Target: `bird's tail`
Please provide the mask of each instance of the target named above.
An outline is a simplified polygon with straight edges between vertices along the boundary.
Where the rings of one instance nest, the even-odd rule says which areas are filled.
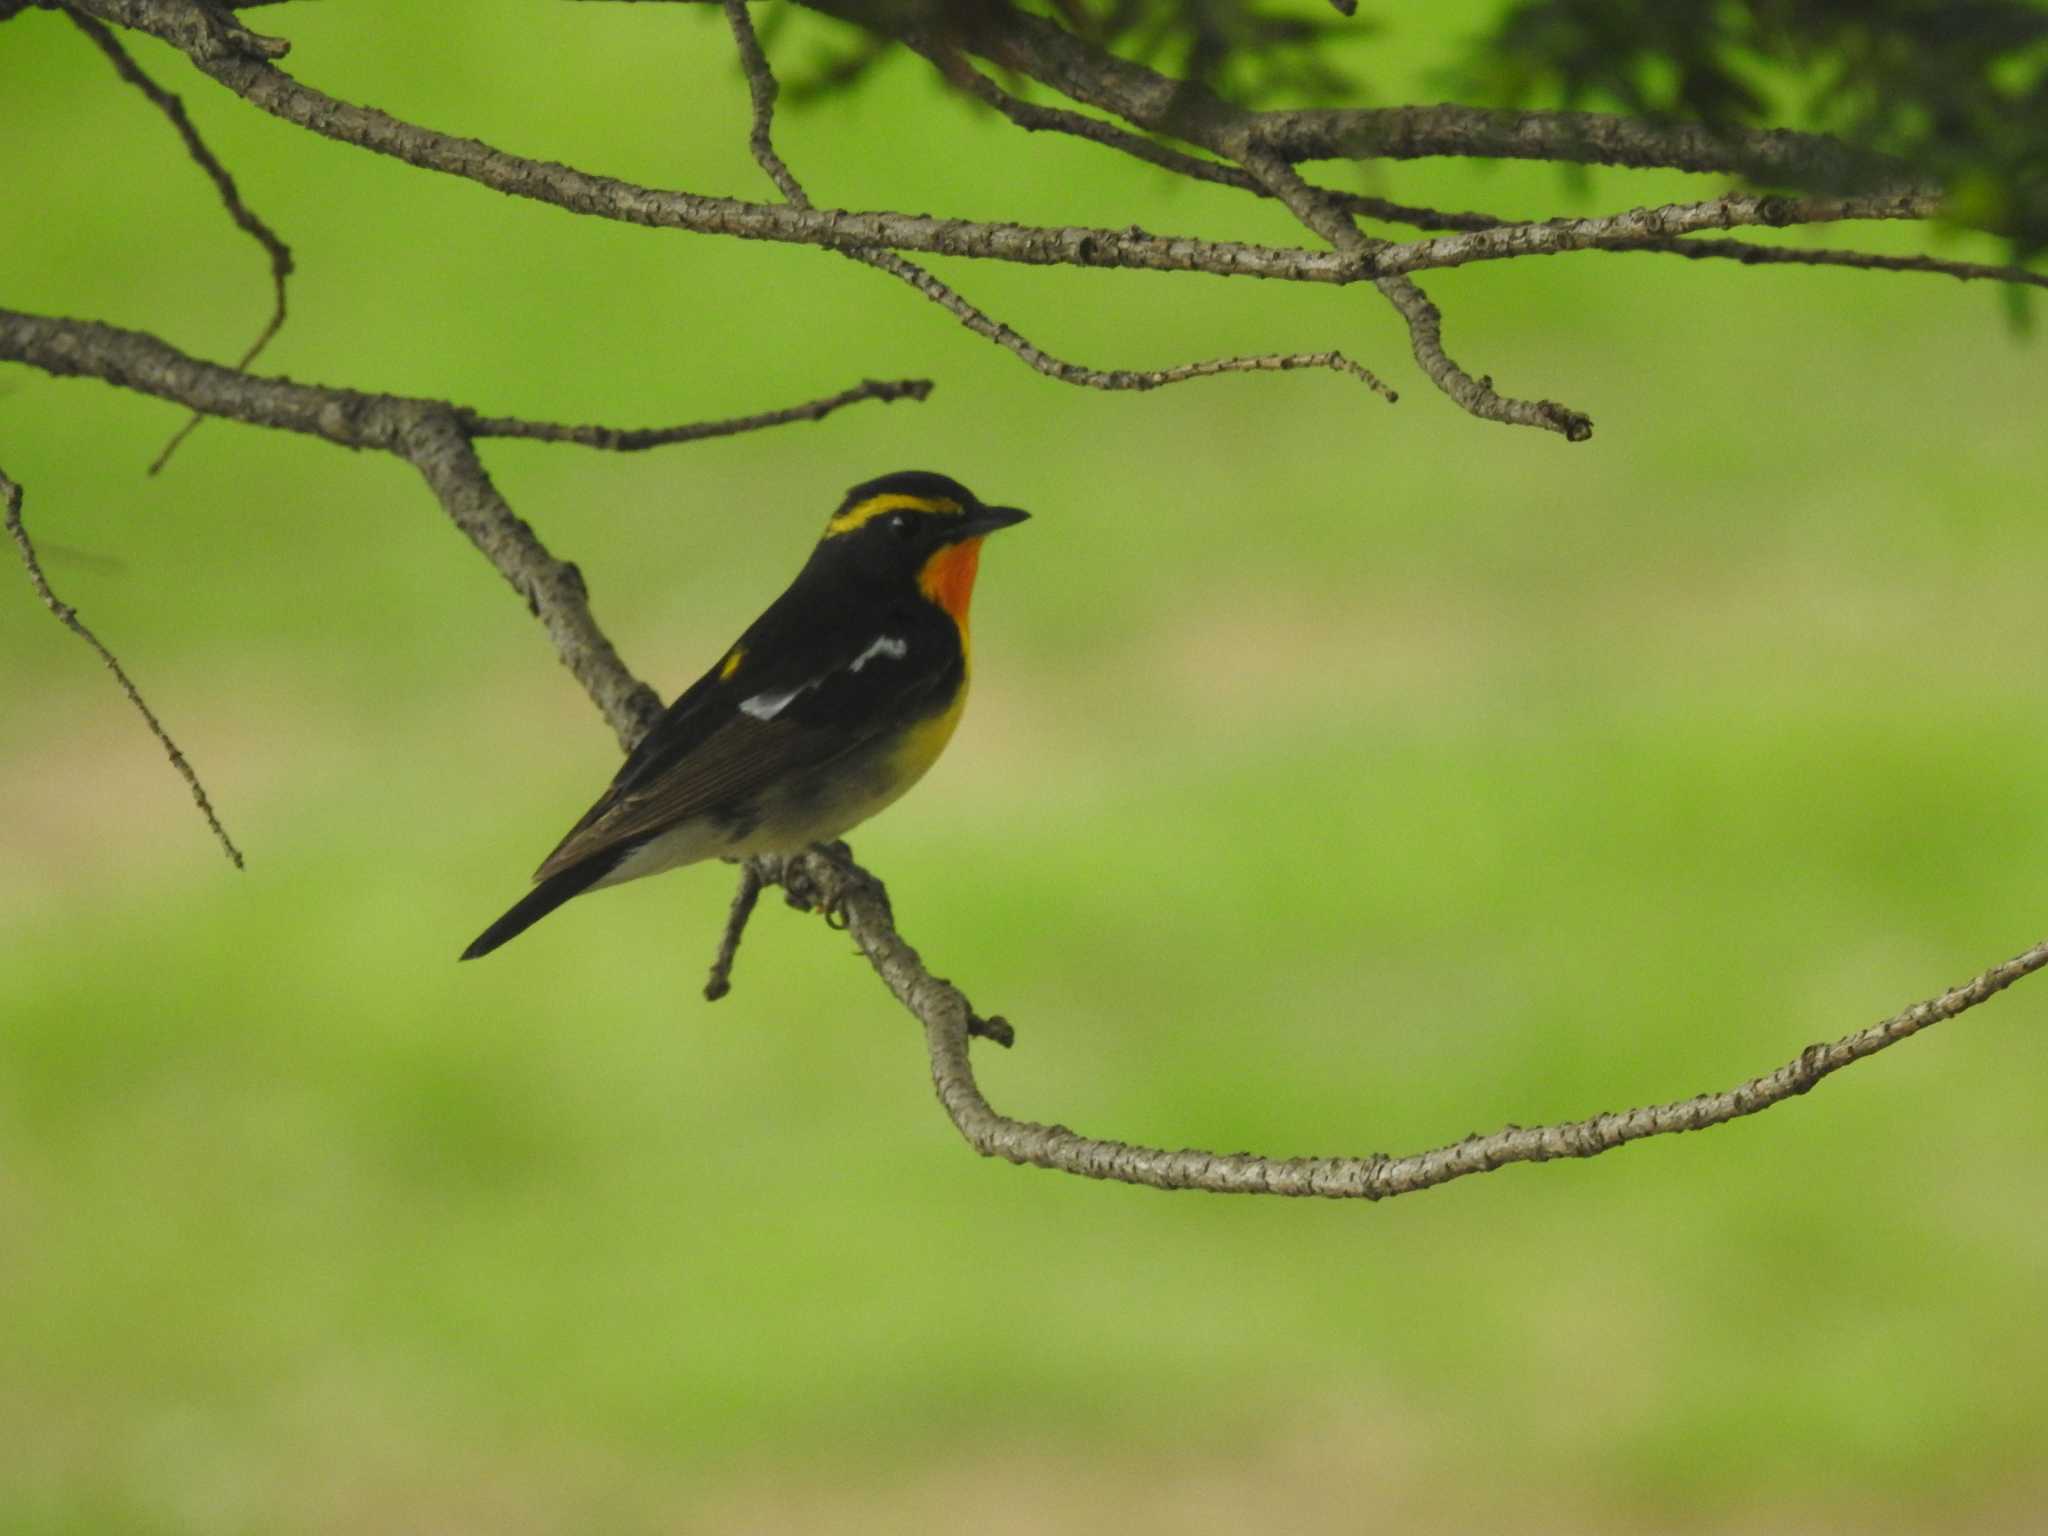
[[[588,888],[606,873],[616,861],[598,857],[559,872],[543,881],[480,934],[459,957],[465,961],[486,955],[518,935],[568,900]]]

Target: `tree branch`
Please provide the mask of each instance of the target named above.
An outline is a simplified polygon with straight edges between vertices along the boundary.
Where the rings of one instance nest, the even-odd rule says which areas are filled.
[[[1374,284],[1408,324],[1413,352],[1418,363],[1439,389],[1474,417],[1559,432],[1569,443],[1589,440],[1594,426],[1589,416],[1549,400],[1533,401],[1498,395],[1488,378],[1475,378],[1458,365],[1443,347],[1441,312],[1416,283],[1404,276],[1381,276]],[[1320,190],[1308,184],[1288,163],[1269,151],[1252,147],[1244,152],[1244,167],[1289,208],[1306,227],[1325,238],[1341,254],[1362,266],[1377,267],[1385,253],[1381,243],[1367,239],[1357,228],[1350,215],[1333,206]],[[1472,240],[1484,237],[1476,234],[1442,237],[1451,240]]]
[[[848,930],[896,1000],[922,1024],[937,1096],[959,1132],[977,1152],[1022,1165],[1161,1189],[1373,1200],[1419,1191],[1516,1163],[1591,1157],[1638,1140],[1723,1125],[1808,1092],[1825,1077],[1980,1004],[2048,964],[2048,940],[1950,990],[1830,1043],[1809,1046],[1788,1063],[1722,1092],[1545,1126],[1505,1128],[1400,1157],[1384,1155],[1284,1158],[1161,1148],[1087,1137],[1059,1125],[1016,1120],[992,1108],[978,1086],[969,1054],[970,1037],[1004,1021],[980,1019],[959,987],[932,974],[896,929],[885,891],[839,844],[782,860],[755,860],[761,879],[790,888],[794,900],[843,914]]]
[[[225,853],[237,869],[244,868],[244,857],[225,829],[199,777],[114,654],[78,616],[75,608],[59,600],[48,583],[22,517],[23,489],[0,470],[0,518],[17,547],[29,579],[39,599],[54,616],[95,651],[165,751],[172,766],[185,781],[196,804]]]
[[[1731,259],[1748,264],[1799,264],[1946,275],[1960,279],[2048,286],[2048,275],[2012,264],[1985,264],[1924,256],[1768,246],[1734,239],[1707,242],[1632,234],[1629,220],[1648,225],[1671,218],[1686,222],[1692,231],[1750,224],[1787,225],[1843,219],[1933,217],[1940,202],[1929,193],[1877,193],[1855,198],[1774,199],[1729,197],[1709,202],[1633,210],[1598,220],[1520,221],[1482,212],[1445,210],[1317,186],[1313,189],[1334,209],[1351,216],[1445,232],[1524,231],[1497,243],[1466,248],[1427,242],[1379,246],[1378,260],[1417,267],[1459,265],[1465,260],[1583,250],[1665,253],[1692,259]],[[1270,198],[1274,192],[1241,167],[1183,153],[1099,119],[1026,101],[1003,89],[959,56],[934,49],[928,56],[950,80],[1027,131],[1057,132],[1099,144],[1181,176]],[[1563,242],[1541,234],[1557,223],[1574,227],[1575,237]],[[1690,210],[1718,210],[1705,218]]]
[[[251,35],[191,0],[69,0],[77,8],[144,28],[183,48],[200,68],[265,111],[331,138],[574,212],[648,226],[824,246],[885,269],[948,308],[964,324],[1053,378],[1097,387],[1142,389],[1223,372],[1306,366],[1336,367],[1372,382],[1370,375],[1339,353],[1274,354],[1131,372],[1090,369],[1048,355],[894,252],[909,250],[1033,264],[1185,271],[1340,284],[1374,281],[1402,315],[1424,372],[1460,405],[1483,418],[1556,430],[1575,442],[1591,430],[1583,415],[1551,402],[1509,400],[1457,365],[1442,348],[1442,314],[1404,275],[1433,266],[1638,242],[1651,249],[1672,236],[1643,234],[1668,210],[1637,211],[1611,220],[1469,228],[1451,236],[1393,246],[1373,243],[1327,252],[1149,234],[1142,230],[1035,226],[755,203],[645,187],[507,153],[336,100],[289,77],[270,62],[286,45]],[[1352,119],[1253,113],[1122,60],[993,0],[971,47],[1148,131],[1174,136],[1233,161],[1263,184],[1276,178],[1252,172],[1254,164],[1293,171],[1293,160],[1358,128]],[[1542,118],[1533,142],[1560,144],[1580,131],[1605,144],[1663,145],[1669,155],[1642,163],[1718,163],[1696,131],[1630,138],[1605,120],[1570,123]],[[1826,159],[1827,140],[1765,134],[1723,144],[1719,159],[1748,161],[1810,152]],[[1788,220],[1801,204],[1787,199],[1723,199],[1702,227],[1719,229],[1764,219]],[[1466,109],[1426,109],[1438,116],[1401,120],[1404,145],[1428,141],[1416,121],[1436,122],[1447,144],[1485,141]],[[1295,178],[1311,205],[1348,223],[1360,205]],[[872,0],[820,0],[819,8],[860,20]],[[765,112],[756,78],[755,139],[767,145]],[[1930,199],[1931,192],[1894,187],[1885,196]],[[778,157],[769,174],[797,186]]]
[[[706,1001],[717,1001],[730,991],[732,970],[744,932],[763,888],[763,879],[752,863],[743,861],[720,945],[709,972],[703,992]]]
[[[582,577],[574,565],[556,560],[497,492],[471,446],[470,435],[521,436],[601,447],[651,447],[646,438],[677,443],[780,422],[815,419],[825,401],[743,420],[641,433],[487,417],[446,401],[325,387],[254,375],[191,357],[153,336],[93,322],[45,317],[0,308],[0,359],[21,362],[55,375],[93,377],[210,415],[319,437],[350,447],[386,451],[410,463],[425,479],[445,510],[540,619],[555,650],[624,743],[630,746],[661,711],[657,696],[628,672],[592,615]],[[862,386],[834,400],[924,398],[925,389]]]
[[[1194,379],[1241,372],[1326,368],[1352,375],[1391,403],[1399,397],[1368,369],[1337,352],[1267,354],[1201,361],[1155,370],[1101,370],[1055,357],[1006,324],[998,322],[928,270],[890,251],[859,247],[840,253],[897,278],[953,315],[965,328],[1012,353],[1038,372],[1059,382],[1111,391],[1143,391]],[[756,160],[793,208],[811,209],[808,193],[773,146],[772,122],[779,86],[752,25],[745,0],[722,0],[750,88],[751,108],[750,146]]]
[[[205,144],[177,96],[160,88],[135,62],[104,24],[76,11],[66,11],[75,26],[97,45],[123,79],[138,89],[174,126],[192,159],[212,181],[232,221],[258,243],[268,259],[274,294],[272,315],[236,363],[237,368],[247,369],[280,330],[287,314],[287,281],[294,268],[292,253],[275,231],[245,204],[230,173]],[[146,471],[152,475],[159,473],[182,442],[204,418],[196,411],[166,444]]]
[[[485,417],[458,407],[458,421],[470,438],[512,438],[570,444],[609,451],[636,452],[658,447],[736,435],[779,425],[817,421],[849,405],[869,400],[887,403],[905,399],[921,402],[928,398],[935,384],[930,379],[906,379],[891,381],[865,380],[861,384],[803,404],[741,417],[658,428],[620,429],[596,425],[573,425],[508,417]]]
[[[1177,80],[1112,54],[1051,21],[997,0],[937,9],[896,4],[893,0],[802,0],[806,7],[906,43],[921,52],[964,48],[1003,68],[1040,82],[1065,96],[1145,128],[1241,160],[1241,150],[1258,147],[1291,163],[1335,159],[1377,160],[1439,157],[1531,160],[1742,175],[1766,182],[1835,190],[1903,190],[1924,185],[1897,161],[1857,149],[1826,135],[1779,130],[1723,129],[1588,112],[1494,110],[1449,104],[1384,108],[1310,108],[1262,111],[1237,107],[1195,82]],[[1220,149],[1216,141],[1223,134],[1239,138],[1235,148]]]

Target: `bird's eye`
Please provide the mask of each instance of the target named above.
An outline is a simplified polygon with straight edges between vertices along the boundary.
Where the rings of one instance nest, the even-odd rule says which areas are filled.
[[[887,520],[887,525],[891,533],[899,539],[908,540],[916,531],[915,521],[908,513],[898,512],[891,515]]]

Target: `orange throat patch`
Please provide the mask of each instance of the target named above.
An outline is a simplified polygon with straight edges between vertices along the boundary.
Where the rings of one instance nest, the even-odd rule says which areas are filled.
[[[923,594],[952,618],[960,632],[963,654],[968,644],[969,610],[983,538],[975,537],[945,546],[929,558],[919,573],[918,584]]]

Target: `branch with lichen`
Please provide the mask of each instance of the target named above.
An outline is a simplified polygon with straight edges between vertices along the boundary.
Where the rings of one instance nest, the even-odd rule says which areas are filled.
[[[182,49],[197,67],[259,108],[326,137],[583,215],[722,236],[817,245],[884,268],[1047,376],[1099,388],[1142,389],[1218,373],[1315,366],[1372,377],[1338,351],[1217,360],[1158,370],[1095,370],[1050,355],[907,259],[908,251],[1028,264],[1191,272],[1337,285],[1374,283],[1401,314],[1422,371],[1459,406],[1482,418],[1549,429],[1577,442],[1591,433],[1584,414],[1552,402],[1513,400],[1452,360],[1442,346],[1442,312],[1408,278],[1431,268],[1588,250],[1648,250],[1889,270],[1941,271],[1964,280],[2048,281],[2024,269],[1921,258],[1767,257],[1725,241],[1691,249],[1686,233],[1876,217],[1926,218],[1938,205],[1938,192],[1822,136],[1708,130],[1581,113],[1488,113],[1460,107],[1254,112],[1115,56],[1049,22],[997,3],[947,16],[970,25],[939,43],[915,30],[924,13],[864,0],[809,0],[813,7],[922,49],[954,77],[970,51],[1131,126],[1084,129],[1081,115],[1011,104],[1013,119],[1090,137],[1166,169],[1280,196],[1290,182],[1304,190],[1320,216],[1408,218],[1450,226],[1450,235],[1325,250],[1155,234],[1137,229],[1031,225],[811,207],[769,141],[765,61],[749,60],[755,151],[788,200],[774,205],[653,188],[517,155],[329,97],[277,67],[289,44],[253,33],[193,0],[69,0],[74,9],[148,31]],[[1314,159],[1428,155],[1523,158],[1771,176],[1797,173],[1843,189],[1794,198],[1732,193],[1725,198],[1576,220],[1496,222],[1363,199],[1306,183],[1296,168]],[[1155,144],[1141,135],[1178,140],[1217,157],[1212,163]]]
[[[890,250],[857,247],[841,254],[899,279],[958,319],[967,329],[1012,353],[1039,373],[1065,383],[1111,391],[1144,391],[1191,380],[1234,373],[1325,368],[1355,377],[1392,404],[1399,397],[1366,368],[1334,350],[1311,353],[1274,353],[1205,360],[1152,370],[1104,370],[1068,361],[1049,354],[1008,325],[997,321],[929,271]],[[749,142],[754,158],[792,207],[807,210],[813,206],[805,189],[774,147],[771,125],[780,88],[756,34],[744,0],[722,0],[749,87],[752,109]]]

